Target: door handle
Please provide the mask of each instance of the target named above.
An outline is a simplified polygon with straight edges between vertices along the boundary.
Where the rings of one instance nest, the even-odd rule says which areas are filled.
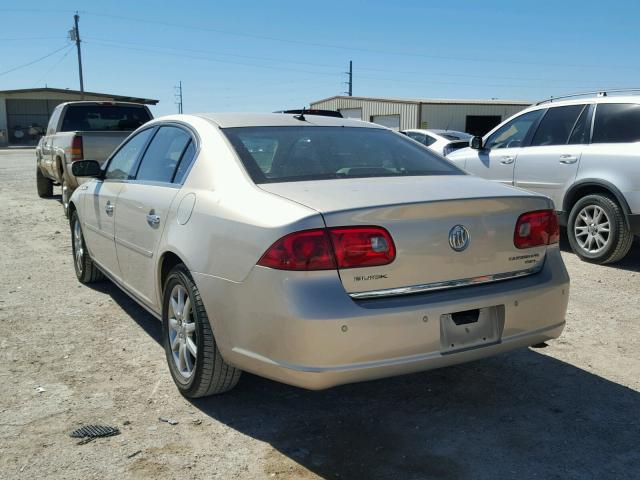
[[[503,156],[500,162],[502,164],[512,164],[515,160],[515,156]]]
[[[577,156],[573,155],[561,155],[560,158],[559,162],[563,164],[572,164],[577,162],[578,158]]]
[[[147,223],[152,227],[158,225],[160,222],[160,216],[155,214],[153,210],[146,216]]]
[[[105,211],[107,215],[112,215],[114,208],[114,207],[109,200],[106,204],[105,207]]]

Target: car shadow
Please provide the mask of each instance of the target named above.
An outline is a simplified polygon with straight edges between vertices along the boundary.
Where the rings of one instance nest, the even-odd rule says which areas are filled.
[[[406,479],[489,479],[501,478],[538,479],[633,478],[640,468],[640,393],[532,349],[523,349],[472,363],[427,372],[339,387],[317,392],[292,387],[245,373],[235,389],[223,395],[193,400],[192,404],[209,417],[243,434],[271,445],[276,450],[263,460],[266,475],[282,474],[282,456],[324,478],[343,479],[401,478]],[[152,339],[161,342],[161,324],[109,281],[92,287],[111,296]],[[292,478],[302,476],[305,472],[297,472]],[[212,441],[212,451],[218,448]]]
[[[611,264],[601,265],[598,267],[620,269],[635,272],[640,272],[640,236],[635,236],[633,244],[628,254],[621,260]],[[575,255],[569,243],[565,229],[561,230],[560,247],[563,252]]]

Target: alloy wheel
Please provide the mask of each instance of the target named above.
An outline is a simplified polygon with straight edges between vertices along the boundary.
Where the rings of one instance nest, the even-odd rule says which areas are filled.
[[[611,227],[610,220],[604,209],[597,205],[587,205],[577,214],[574,224],[574,235],[577,243],[584,251],[592,254],[596,254],[600,252],[609,245]]]
[[[74,251],[74,255],[77,269],[79,274],[81,275],[83,271],[84,263],[84,251],[82,233],[80,223],[77,219],[74,224],[73,233]]]
[[[172,355],[175,367],[182,377],[188,378],[194,373],[197,356],[197,347],[196,326],[191,301],[188,293],[186,289],[183,285],[179,284],[173,287],[170,297],[168,315],[168,323],[169,327],[168,332]]]

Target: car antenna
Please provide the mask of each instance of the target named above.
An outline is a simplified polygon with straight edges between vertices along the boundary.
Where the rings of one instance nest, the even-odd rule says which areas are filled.
[[[305,111],[305,107],[303,105],[303,107],[300,114],[296,115],[294,115],[294,119],[295,118],[301,121],[306,121],[306,120],[304,116]]]

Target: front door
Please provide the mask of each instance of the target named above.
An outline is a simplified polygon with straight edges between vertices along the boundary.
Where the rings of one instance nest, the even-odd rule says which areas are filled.
[[[584,145],[588,140],[590,121],[589,105],[580,104],[549,108],[533,135],[529,146],[524,147],[520,151],[515,169],[515,186],[536,192],[552,198],[557,209],[562,211],[562,199],[567,186],[572,184],[576,176]]]
[[[523,114],[511,120],[500,127],[490,135],[484,142],[483,150],[473,150],[469,153],[470,157],[466,159],[464,169],[470,173],[494,181],[513,186],[514,168],[522,145],[524,145],[532,128],[543,114],[544,110],[535,110]]]
[[[142,158],[134,181],[125,184],[118,198],[118,213],[115,230],[116,250],[124,284],[141,300],[150,306],[160,309],[160,302],[156,279],[157,249],[166,224],[169,219],[170,207],[180,187],[180,183],[176,176],[179,164],[194,152],[188,148],[192,138],[187,130],[177,126],[167,125],[158,129]]]
[[[148,129],[142,131],[131,138],[109,159],[103,181],[90,182],[84,206],[84,235],[87,246],[93,258],[106,273],[117,280],[121,279],[121,273],[116,255],[115,242],[115,220],[118,215],[118,198],[121,190],[129,179],[136,162],[148,141],[153,129]]]

